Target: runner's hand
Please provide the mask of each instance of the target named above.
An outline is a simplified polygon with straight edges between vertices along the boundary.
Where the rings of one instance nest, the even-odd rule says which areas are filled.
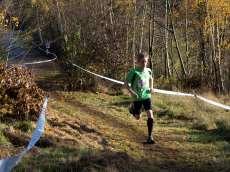
[[[150,91],[150,93],[154,94],[155,93],[153,88],[151,88]]]
[[[137,93],[132,93],[134,97],[138,99],[139,97]]]

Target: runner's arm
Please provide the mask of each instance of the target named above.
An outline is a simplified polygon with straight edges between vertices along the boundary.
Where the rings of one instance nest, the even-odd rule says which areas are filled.
[[[151,93],[154,93],[153,82],[153,77],[151,76],[149,80],[149,85]]]
[[[131,95],[138,97],[138,95],[131,87],[127,81],[125,81],[125,85],[124,83],[125,88],[129,91]]]

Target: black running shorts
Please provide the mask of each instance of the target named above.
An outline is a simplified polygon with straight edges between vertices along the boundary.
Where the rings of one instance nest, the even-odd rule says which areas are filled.
[[[142,108],[143,106],[145,111],[152,110],[152,106],[151,99],[145,99],[147,100],[138,101],[134,101],[133,104],[133,113],[134,115],[138,115],[142,112],[141,111]]]

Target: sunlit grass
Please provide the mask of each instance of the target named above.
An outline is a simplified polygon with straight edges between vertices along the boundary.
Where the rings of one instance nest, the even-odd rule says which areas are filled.
[[[74,129],[63,126],[51,127],[49,121],[47,124],[46,137],[54,136],[52,132],[57,131],[67,135],[64,137],[58,136],[60,140],[56,146],[39,150],[33,157],[31,152],[19,166],[15,171],[22,171],[32,166],[39,171],[54,171],[68,169],[73,171],[85,169],[89,171],[101,171],[118,170],[123,163],[119,163],[114,166],[108,166],[107,162],[108,156],[112,156],[112,162],[118,158],[116,152],[125,152],[129,158],[133,158],[133,162],[132,167],[138,168],[134,164],[145,161],[141,167],[134,171],[148,171],[151,169],[158,171],[163,166],[174,167],[177,169],[190,167],[194,171],[201,171],[209,168],[209,164],[216,164],[212,168],[221,169],[227,169],[230,162],[230,146],[228,138],[229,130],[229,118],[228,112],[211,106],[203,106],[201,102],[193,99],[182,97],[174,97],[155,94],[153,98],[154,115],[156,120],[154,132],[157,145],[153,146],[147,146],[143,145],[147,135],[146,122],[146,116],[143,112],[143,116],[140,121],[136,121],[128,112],[128,106],[131,100],[128,95],[113,96],[102,93],[82,92],[54,92],[49,101],[48,119],[52,121],[54,117],[74,124],[76,119],[81,123],[93,129],[100,134],[80,132],[78,136],[72,135]],[[79,140],[79,144],[75,144],[70,142],[64,143],[69,139]]]

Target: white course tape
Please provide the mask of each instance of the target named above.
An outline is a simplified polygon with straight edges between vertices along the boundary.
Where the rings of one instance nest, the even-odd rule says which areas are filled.
[[[38,47],[38,49],[44,52],[48,55],[49,54],[53,56],[54,58],[49,60],[37,61],[35,62],[25,63],[22,65],[29,65],[40,64],[47,63],[57,60],[57,55],[55,53],[51,53],[47,48],[47,50],[41,49],[43,48]],[[37,46],[39,45],[34,44]]]
[[[94,75],[103,79],[105,79],[115,83],[123,85],[125,83],[121,81],[120,81],[110,78],[100,75],[85,69],[77,65],[72,63],[72,65],[86,72]]]
[[[56,60],[57,58],[55,56],[55,58],[48,60],[40,61],[28,63],[23,63],[23,65],[30,65],[39,64],[51,62]]]
[[[194,95],[189,93],[183,93],[179,92],[169,91],[158,89],[154,89],[154,92],[164,94],[170,95],[181,96],[185,96],[194,97]]]
[[[16,155],[15,156],[0,160],[0,172],[10,172],[21,160],[26,153],[35,146],[35,145],[40,138],[44,131],[45,123],[45,116],[47,107],[48,99],[49,98],[46,98],[40,113],[39,118],[37,122],[36,128],[33,133],[30,141],[27,147],[20,153]]]
[[[188,93],[184,93],[180,92],[170,91],[158,89],[154,89],[154,92],[162,94],[170,95],[181,96],[186,96],[190,97],[197,98],[207,103],[224,109],[229,110],[230,110],[230,106],[219,103],[212,100],[210,100],[201,96],[196,95]],[[121,81],[120,81],[110,78],[100,75],[85,69],[78,65],[72,63],[70,63],[74,66],[86,72],[101,78],[104,79],[105,79],[112,82],[123,85],[125,83]]]
[[[201,96],[197,96],[199,95],[195,96],[196,97],[201,100],[209,104],[222,108],[228,110],[230,110],[230,106],[225,105],[214,101],[212,100],[210,100]]]

